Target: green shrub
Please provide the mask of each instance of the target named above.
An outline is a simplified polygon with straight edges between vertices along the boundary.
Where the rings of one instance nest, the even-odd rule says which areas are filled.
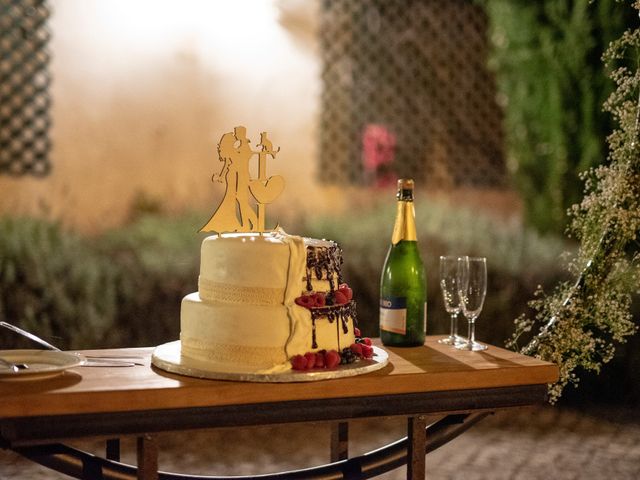
[[[204,235],[197,232],[204,215],[190,214],[178,218],[144,215],[133,223],[95,238],[86,238],[65,230],[58,225],[31,219],[3,219],[0,223],[0,318],[22,326],[48,338],[64,348],[153,345],[176,339],[179,333],[179,313],[181,297],[197,289],[200,244]],[[512,320],[522,312],[538,284],[549,285],[559,278],[558,258],[565,245],[559,239],[542,237],[515,222],[507,223],[469,211],[453,209],[443,204],[417,199],[417,223],[423,259],[428,271],[429,333],[446,333],[449,319],[443,310],[438,283],[438,256],[447,253],[462,253],[487,256],[490,274],[487,301],[478,325],[478,334],[485,340],[500,344],[513,332]],[[335,239],[343,247],[345,259],[344,272],[356,295],[361,326],[366,335],[376,336],[378,327],[378,281],[389,243],[395,214],[394,204],[342,217],[321,217],[305,224],[288,226],[288,230],[309,236]]]
[[[204,235],[197,233],[204,215],[190,214],[178,218],[144,215],[129,225],[94,238],[86,238],[65,230],[58,225],[31,219],[2,219],[0,225],[0,317],[46,337],[63,348],[154,345],[178,338],[180,301],[185,294],[197,290],[200,244]],[[440,254],[461,252],[488,256],[491,276],[487,304],[477,329],[485,340],[502,343],[513,331],[511,323],[539,283],[552,282],[557,274],[557,258],[564,245],[557,239],[540,237],[515,223],[508,224],[467,211],[456,211],[442,204],[418,200],[417,221],[423,258],[429,273],[429,333],[445,333],[448,320],[442,309],[438,284],[437,258]],[[394,205],[339,218],[323,217],[306,224],[288,226],[288,230],[309,236],[331,238],[341,243],[345,253],[344,277],[353,285],[358,303],[361,327],[367,335],[377,335],[378,281],[388,245],[395,214]],[[0,338],[10,342],[12,337],[3,334]]]
[[[196,289],[198,269],[200,236],[197,232],[199,225],[195,216],[186,215],[178,219],[144,216],[134,223],[96,238],[85,238],[45,221],[26,218],[0,218],[0,318],[34,332],[62,348],[80,348],[152,345],[176,339],[178,335],[180,300],[185,293]],[[0,342],[4,347],[29,345],[9,332],[1,331]]]
[[[200,250],[200,244],[204,236],[198,233],[204,217],[193,214],[188,214],[178,218],[149,215],[143,215],[135,222],[120,229],[108,232],[96,241],[95,247],[103,255],[112,259],[118,268],[118,309],[116,321],[119,331],[129,346],[142,346],[155,345],[178,339],[179,332],[179,319],[181,298],[186,294],[197,290]]]
[[[63,229],[57,224],[26,218],[1,218],[0,223],[0,318],[43,335],[62,348],[76,348],[86,345],[110,344],[109,334],[113,329],[117,313],[117,300],[116,280],[119,270],[105,257],[97,254],[85,239]],[[4,346],[18,340],[4,330],[0,336]]]

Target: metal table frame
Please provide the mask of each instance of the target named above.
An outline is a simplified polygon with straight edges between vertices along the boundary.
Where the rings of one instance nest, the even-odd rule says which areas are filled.
[[[390,395],[221,406],[70,415],[0,418],[0,440],[4,448],[10,448],[33,461],[78,479],[202,480],[258,478],[262,480],[291,479],[362,479],[370,478],[407,464],[407,479],[425,479],[425,454],[455,438],[480,420],[498,409],[530,405],[543,402],[547,392],[546,383],[496,388],[443,391]],[[306,469],[249,477],[197,476],[158,472],[158,446],[154,434],[161,432],[217,427],[266,425],[310,421],[331,421],[331,463]],[[407,416],[407,437],[361,456],[348,458],[348,420],[384,416]],[[62,438],[107,437],[105,459],[58,443]],[[118,437],[132,435],[137,437],[137,468],[120,463],[120,447]]]

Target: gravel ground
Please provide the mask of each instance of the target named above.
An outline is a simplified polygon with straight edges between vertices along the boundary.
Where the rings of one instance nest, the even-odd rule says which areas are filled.
[[[501,412],[484,420],[456,439],[427,456],[428,478],[437,479],[493,480],[510,479],[542,480],[597,479],[634,480],[640,478],[640,413],[630,408],[623,409],[595,407],[577,409],[543,406]],[[328,462],[329,428],[326,424],[297,424],[268,427],[195,431],[159,436],[161,470],[194,474],[225,475],[258,474],[322,464]],[[350,431],[350,455],[355,456],[379,447],[404,435],[405,423],[404,418],[352,421]],[[0,479],[64,479],[68,477],[32,464],[11,451],[0,450]],[[127,438],[122,444],[124,463],[135,463],[135,439]],[[100,454],[103,447],[98,441],[82,441],[72,445]],[[405,468],[400,468],[378,478],[385,480],[405,479]]]

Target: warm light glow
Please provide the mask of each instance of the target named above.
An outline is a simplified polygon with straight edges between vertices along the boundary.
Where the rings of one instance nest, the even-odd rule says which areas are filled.
[[[97,24],[89,26],[100,31],[96,37],[106,40],[110,46],[120,48],[123,53],[134,52],[153,56],[166,54],[176,50],[187,49],[197,54],[201,62],[210,63],[212,67],[237,71],[241,69],[247,71],[268,68],[288,53],[290,48],[286,36],[278,22],[278,11],[272,0],[110,0],[94,3],[97,10],[95,20]]]
[[[274,144],[284,151],[273,165],[273,174],[297,175],[300,192],[314,188],[313,165],[315,144],[314,127],[320,91],[319,60],[315,46],[299,33],[303,31],[313,38],[317,22],[318,0],[51,0],[53,14],[51,18],[52,93],[55,123],[53,127],[56,194],[48,194],[57,211],[62,211],[88,231],[107,228],[125,219],[137,192],[145,192],[165,203],[172,212],[181,208],[209,210],[225,192],[210,181],[213,173],[221,170],[215,146],[221,135],[239,124],[247,126],[254,148],[262,130],[272,133]],[[301,195],[292,189],[284,192],[283,202]]]

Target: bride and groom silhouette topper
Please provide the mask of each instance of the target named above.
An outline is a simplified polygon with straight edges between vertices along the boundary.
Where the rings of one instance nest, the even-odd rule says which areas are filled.
[[[273,202],[282,192],[284,188],[284,178],[279,175],[266,177],[267,156],[274,158],[280,149],[274,149],[272,143],[268,138],[266,132],[262,132],[258,146],[259,150],[251,150],[250,140],[246,137],[246,127],[238,126],[234,130],[223,135],[218,145],[218,158],[223,163],[220,173],[213,175],[212,180],[226,184],[224,197],[212,216],[200,231],[221,233],[234,232],[265,232],[265,205]],[[258,178],[251,178],[250,171],[250,161],[254,155],[258,155]],[[257,210],[253,206],[250,197],[255,200]]]

